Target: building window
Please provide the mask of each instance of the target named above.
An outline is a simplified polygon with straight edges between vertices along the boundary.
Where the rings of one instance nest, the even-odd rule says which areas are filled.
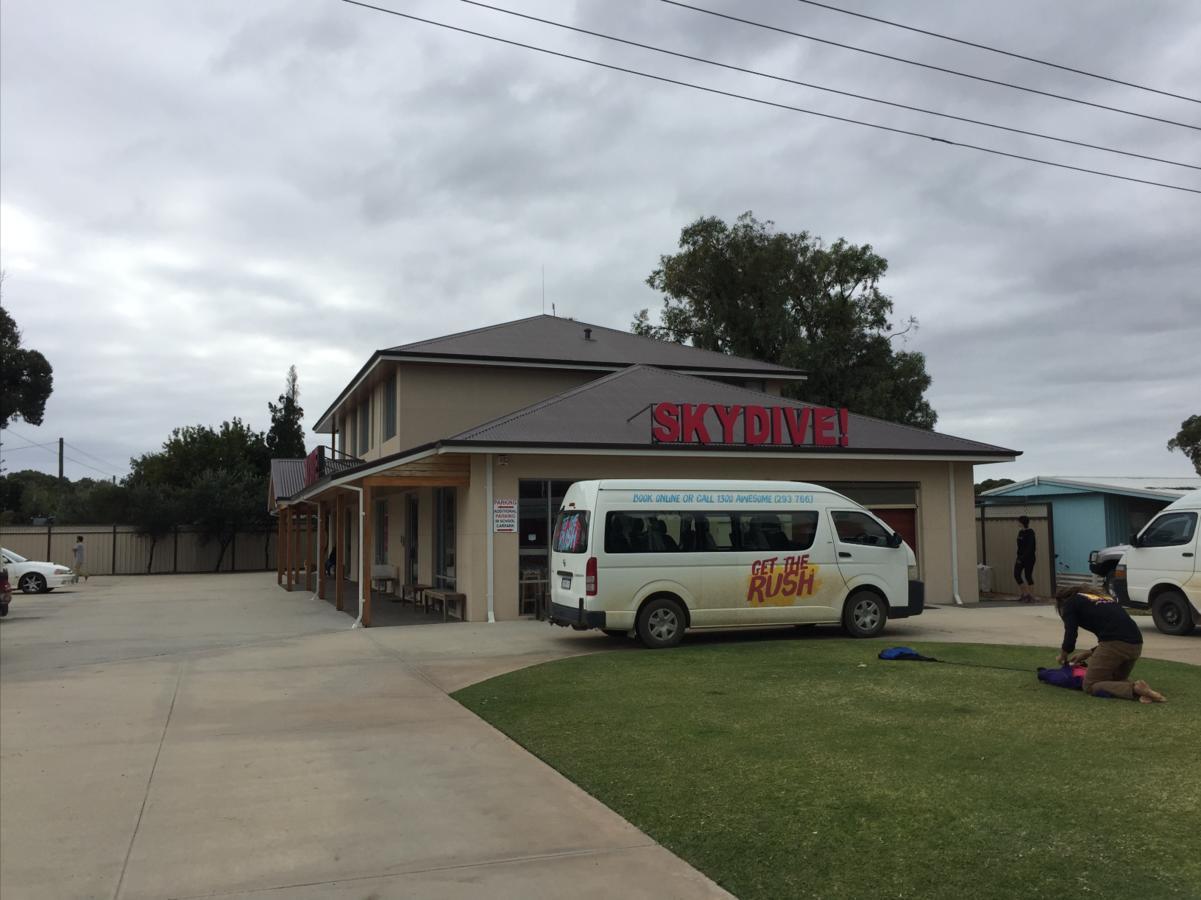
[[[388,501],[382,500],[376,500],[374,530],[374,557],[375,564],[387,564],[388,532]]]
[[[357,443],[358,455],[361,455],[370,448],[371,416],[371,407],[370,398],[358,408],[358,439]]]
[[[571,481],[521,480],[519,484],[519,552],[519,614],[545,618],[549,611],[550,536],[553,530],[553,524]]]
[[[384,397],[383,428],[383,440],[389,440],[397,435],[397,377],[395,373],[385,384]]]

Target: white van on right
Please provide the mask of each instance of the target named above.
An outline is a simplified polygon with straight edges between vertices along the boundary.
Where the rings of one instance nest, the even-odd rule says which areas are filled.
[[[1167,506],[1132,539],[1130,548],[1122,558],[1114,574],[1115,594],[1129,606],[1150,610],[1156,627],[1165,634],[1182,635],[1191,633],[1201,622],[1201,568],[1198,563],[1201,546],[1201,490],[1195,490]]]

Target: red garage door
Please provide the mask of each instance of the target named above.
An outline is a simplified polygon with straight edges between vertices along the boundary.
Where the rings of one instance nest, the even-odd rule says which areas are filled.
[[[883,521],[903,538],[913,550],[916,556],[918,550],[916,520],[916,510],[911,508],[875,508],[870,511]]]

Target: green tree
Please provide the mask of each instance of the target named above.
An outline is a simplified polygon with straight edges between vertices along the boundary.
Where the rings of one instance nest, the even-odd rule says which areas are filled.
[[[974,492],[977,496],[986,491],[996,488],[1015,483],[1013,479],[1003,478],[998,479],[987,479],[974,485]]]
[[[226,551],[237,532],[261,530],[266,526],[266,506],[263,491],[271,457],[263,433],[255,431],[235,417],[215,429],[208,426],[189,426],[175,429],[159,451],[131,460],[131,474],[126,482],[136,494],[140,488],[150,489],[149,493],[137,495],[148,504],[153,504],[156,497],[170,508],[177,508],[176,523],[197,525],[203,540],[217,540],[221,546],[216,568],[220,568]],[[138,507],[137,524],[153,537],[153,523],[158,520],[149,507]]]
[[[772,222],[760,222],[748,211],[731,225],[715,217],[701,217],[681,231],[678,254],[660,256],[660,264],[647,279],[647,284],[665,295],[659,324],[652,323],[645,309],[633,320],[634,333],[805,370],[809,378],[789,393],[808,402],[848,407],[856,412],[930,429],[938,417],[924,396],[931,383],[922,353],[895,349],[892,341],[918,325],[912,317],[899,332],[892,329],[893,302],[879,287],[888,263],[868,245],[853,245],[842,239],[828,245],[806,232],[791,234],[776,231]]]
[[[146,573],[150,574],[153,568],[155,550],[159,541],[171,533],[184,520],[184,511],[180,490],[170,485],[143,483],[134,484],[128,491],[128,519],[140,535],[150,538],[151,544],[147,560]]]
[[[43,355],[35,350],[22,348],[20,331],[11,315],[0,305],[0,430],[18,418],[36,426],[42,425],[46,403],[53,389],[52,367]],[[4,274],[0,273],[0,283]]]
[[[1201,474],[1201,415],[1193,415],[1181,423],[1181,427],[1177,434],[1167,444],[1167,450],[1172,451],[1179,450],[1189,458],[1198,474]]]
[[[294,364],[288,371],[285,392],[278,397],[279,404],[268,402],[271,419],[271,424],[266,437],[266,443],[272,457],[277,458],[303,458],[306,454],[305,434],[302,422],[304,412],[299,403],[299,393],[297,372]]]

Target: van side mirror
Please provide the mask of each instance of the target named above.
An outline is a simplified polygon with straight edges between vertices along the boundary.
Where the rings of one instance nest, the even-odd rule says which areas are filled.
[[[1128,543],[1133,547],[1137,547],[1141,546],[1139,537],[1137,532],[1131,532]]]
[[[892,548],[899,548],[903,542],[903,538],[898,534],[900,533],[892,532],[888,539],[888,546]]]

